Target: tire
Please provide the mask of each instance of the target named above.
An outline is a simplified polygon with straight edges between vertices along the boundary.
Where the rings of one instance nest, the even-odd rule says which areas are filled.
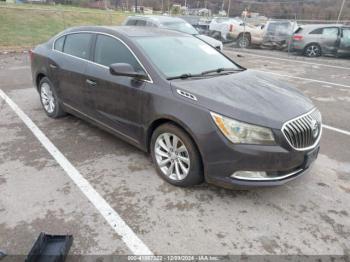
[[[60,101],[57,95],[57,93],[53,85],[50,80],[46,77],[45,77],[43,78],[42,78],[39,84],[39,88],[40,100],[44,110],[47,115],[52,118],[58,118],[63,116],[66,115],[66,114],[63,109]]]
[[[308,57],[318,57],[322,55],[322,51],[320,46],[317,44],[311,44],[307,45],[304,49],[304,50],[303,54]]]
[[[242,34],[238,37],[237,42],[238,47],[243,48],[248,48],[250,46],[251,42],[249,36]]]
[[[172,185],[185,187],[199,184],[204,181],[202,163],[199,151],[193,141],[185,131],[173,124],[167,123],[160,126],[153,132],[151,140],[151,156],[157,172],[160,177]],[[169,138],[168,143],[167,142],[167,137]],[[177,146],[173,146],[175,142]],[[164,166],[160,166],[163,162]],[[176,143],[176,137],[178,142]]]

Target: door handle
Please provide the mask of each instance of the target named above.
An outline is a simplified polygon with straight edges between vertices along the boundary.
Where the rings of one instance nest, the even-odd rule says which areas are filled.
[[[57,68],[57,65],[53,64],[49,64],[50,68],[55,69]]]
[[[86,79],[86,83],[90,85],[91,86],[96,86],[97,83],[94,81],[90,79]]]

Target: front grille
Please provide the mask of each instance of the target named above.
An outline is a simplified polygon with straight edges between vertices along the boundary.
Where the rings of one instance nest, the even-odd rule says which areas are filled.
[[[285,123],[282,128],[283,133],[289,143],[294,149],[303,150],[307,149],[314,146],[319,140],[321,134],[322,128],[321,123],[322,125],[322,119],[321,114],[316,108],[310,112],[297,118],[291,120]]]

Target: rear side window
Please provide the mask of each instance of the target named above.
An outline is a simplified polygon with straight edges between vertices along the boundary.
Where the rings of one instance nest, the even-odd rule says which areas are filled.
[[[64,43],[65,39],[65,36],[59,38],[55,41],[54,48],[54,49],[62,52],[63,50]]]
[[[118,40],[114,38],[108,36],[102,35],[98,35],[96,41],[95,51],[94,56],[94,62],[105,66],[109,66],[114,63],[127,63],[133,66],[136,71],[144,71],[134,56],[124,44]]]
[[[310,34],[322,34],[323,28],[320,28],[316,29],[310,32]]]
[[[63,52],[77,57],[85,59],[89,59],[90,42],[92,37],[92,34],[86,33],[77,33],[75,34],[71,34],[66,36],[66,39],[64,45]]]

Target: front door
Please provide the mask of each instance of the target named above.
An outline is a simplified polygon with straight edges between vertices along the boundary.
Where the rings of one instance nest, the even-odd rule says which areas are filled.
[[[339,28],[335,27],[327,27],[323,29],[321,37],[321,43],[322,51],[325,53],[334,53],[336,52],[339,41]]]
[[[137,81],[130,77],[112,75],[109,71],[109,65],[116,63],[127,63],[133,66],[136,71],[144,70],[137,61],[134,56],[124,44],[116,38],[106,35],[98,34],[96,37],[93,62],[88,64],[86,74],[87,74],[86,85],[87,92],[86,101],[87,106],[91,109],[90,115],[104,124],[118,131],[122,135],[134,141],[138,141],[142,132],[141,113],[142,104],[144,103],[143,89],[147,83],[141,81]]]
[[[339,47],[337,53],[337,54],[341,56],[341,55],[345,55],[349,56],[350,54],[350,27],[346,27],[342,28],[342,29],[340,41]]]

